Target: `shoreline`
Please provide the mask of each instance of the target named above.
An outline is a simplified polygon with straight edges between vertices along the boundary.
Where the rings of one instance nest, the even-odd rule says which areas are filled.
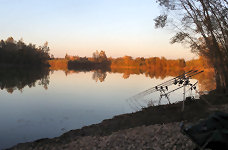
[[[100,123],[82,127],[81,129],[71,130],[58,137],[52,138],[50,139],[46,138],[37,140],[33,142],[22,143],[12,147],[8,148],[13,150],[20,149],[57,149],[59,148],[64,149],[64,145],[68,150],[73,144],[78,149],[79,149],[86,145],[91,145],[84,149],[97,148],[102,142],[104,147],[99,149],[107,148],[107,144],[104,139],[109,138],[116,136],[124,137],[124,133],[131,135],[128,139],[133,136],[130,133],[134,135],[133,133],[137,131],[141,131],[157,128],[165,128],[160,132],[165,132],[173,136],[171,139],[175,138],[175,134],[179,135],[181,139],[185,137],[179,133],[178,125],[182,120],[187,124],[195,123],[201,119],[206,118],[210,114],[216,111],[221,111],[228,112],[228,103],[227,101],[228,95],[219,95],[210,93],[209,95],[203,95],[201,99],[192,101],[185,101],[185,111],[181,113],[182,102],[172,104],[156,106],[152,106],[147,108],[143,108],[141,111],[115,116],[111,119],[104,120]],[[187,146],[183,143],[179,142],[179,146],[186,148],[194,146],[194,144],[190,142]],[[117,139],[113,138],[112,143],[116,143],[116,147],[118,144]],[[171,143],[165,146],[171,147],[176,146]],[[162,135],[158,134],[158,138],[164,138]],[[130,144],[125,144],[122,146],[133,146]],[[91,141],[87,144],[85,139]],[[210,104],[204,101],[207,99]],[[88,144],[95,142],[95,145]],[[159,145],[161,146],[165,144],[164,143]],[[165,138],[166,140],[170,139]],[[156,144],[156,142],[152,144]],[[134,149],[133,147],[130,149]]]

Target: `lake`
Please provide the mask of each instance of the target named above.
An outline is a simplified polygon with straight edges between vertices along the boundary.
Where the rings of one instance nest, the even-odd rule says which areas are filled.
[[[18,143],[32,141],[42,138],[51,138],[62,134],[70,130],[80,128],[87,125],[101,122],[102,120],[111,118],[116,115],[133,112],[149,105],[157,105],[159,98],[159,92],[152,93],[149,97],[150,100],[129,100],[128,98],[138,93],[165,81],[173,78],[171,75],[159,77],[159,75],[151,77],[143,73],[127,73],[92,71],[88,72],[74,71],[51,71],[47,70],[25,71],[14,71],[16,72],[10,71],[0,71],[0,85],[1,89],[0,102],[0,149],[10,147]],[[170,95],[169,96],[171,103],[183,100],[183,88]],[[197,87],[202,89],[205,85],[209,85],[208,81],[213,81],[208,77],[199,77],[200,83]],[[169,100],[162,98],[161,104],[167,104]],[[195,83],[198,79],[192,79],[191,82]],[[192,92],[193,97],[199,94]],[[212,87],[215,83],[210,83]],[[189,91],[187,95],[191,94]]]

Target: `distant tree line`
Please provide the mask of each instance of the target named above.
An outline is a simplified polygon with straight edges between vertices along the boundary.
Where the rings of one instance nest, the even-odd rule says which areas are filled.
[[[29,43],[31,44],[26,45],[23,41],[22,39],[18,41],[14,40],[13,37],[9,37],[6,41],[2,40],[0,42],[0,66],[10,66],[8,65],[17,66],[28,66],[47,65],[48,63],[48,59],[50,59],[49,51],[50,51],[49,47],[48,46],[48,42],[45,42],[43,46],[36,47],[36,45]]]
[[[167,59],[163,57],[159,58],[160,57],[152,57],[150,58],[138,57],[134,59],[130,56],[123,56],[125,57],[115,58],[117,59],[110,58],[112,68],[113,67],[122,67],[126,68],[131,67],[135,68],[144,67],[149,69],[154,68],[160,69],[169,68],[183,68],[187,65],[186,64],[184,59],[170,60]]]
[[[112,57],[107,58],[105,51],[97,51],[93,53],[92,57],[87,57],[71,56],[67,54],[66,53],[65,59],[58,59],[50,60],[49,63],[50,64],[52,69],[57,70],[64,68],[64,70],[68,69],[73,70],[95,70],[99,69],[108,71],[114,68],[117,68],[117,70],[121,68],[133,68],[143,70],[176,70],[180,70],[201,69],[207,69],[212,68],[212,66],[208,60],[207,58],[201,56],[197,59],[186,61],[183,59],[167,59],[164,57],[158,58],[160,57],[154,57],[146,58],[142,57],[132,58],[131,56],[127,56],[116,58],[110,58]]]

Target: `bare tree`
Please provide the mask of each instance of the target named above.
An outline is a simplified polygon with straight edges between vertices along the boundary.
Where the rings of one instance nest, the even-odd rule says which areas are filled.
[[[217,89],[219,91],[227,91],[228,87],[228,0],[156,0],[163,9],[163,13],[155,19],[155,27],[159,28],[159,27],[163,28],[171,25],[173,30],[177,32],[175,36],[171,39],[171,43],[187,43],[191,47],[192,51],[205,56],[209,58],[215,70]]]

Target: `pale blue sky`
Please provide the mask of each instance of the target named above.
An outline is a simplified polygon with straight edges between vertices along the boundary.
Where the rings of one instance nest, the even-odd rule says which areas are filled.
[[[130,55],[134,57],[140,56],[144,57],[159,56],[157,57],[164,56],[168,58],[185,58],[190,59],[195,56],[189,52],[191,51],[178,44],[170,45],[169,42],[170,37],[174,34],[171,30],[155,29],[153,20],[160,12],[158,5],[154,2],[157,0],[0,0],[0,12],[1,16],[0,23],[0,38],[5,39],[10,36],[12,36],[17,40],[23,38],[26,43],[33,43],[37,45],[41,45],[46,41],[48,41],[52,53],[57,57],[64,57],[66,53],[72,55],[87,56],[91,56],[95,50],[105,50],[108,56],[119,57],[119,56]]]

